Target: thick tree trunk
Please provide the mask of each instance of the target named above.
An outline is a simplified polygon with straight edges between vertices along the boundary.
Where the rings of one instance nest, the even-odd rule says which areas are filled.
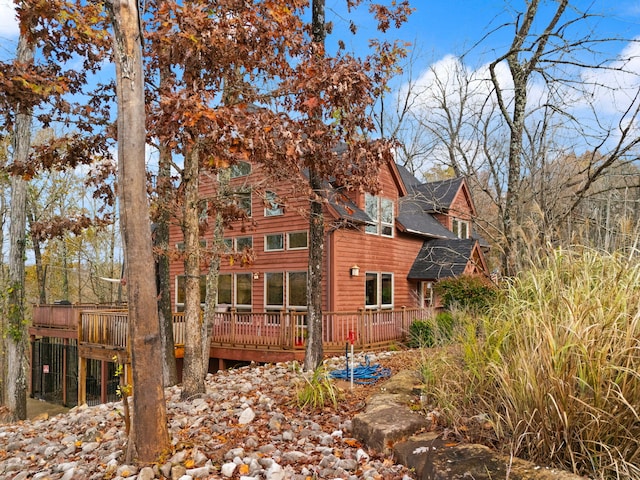
[[[178,381],[175,354],[170,286],[169,261],[168,251],[169,247],[169,212],[167,208],[170,185],[170,150],[161,146],[159,156],[158,190],[159,216],[157,222],[154,239],[157,255],[157,273],[158,307],[162,348],[163,382],[165,387],[176,385]]]
[[[201,313],[200,282],[199,215],[198,205],[199,201],[199,154],[195,148],[185,156],[182,183],[184,190],[183,223],[185,279],[184,285],[185,293],[185,344],[182,398],[190,398],[204,393],[205,389],[204,379],[207,372],[204,368],[203,349],[204,338],[203,333],[204,327]]]
[[[312,198],[310,202],[309,239],[309,256],[307,282],[307,324],[308,334],[305,352],[304,368],[307,372],[316,369],[321,363],[323,359],[322,328],[322,310],[321,306],[322,292],[322,264],[324,252],[324,219],[321,198],[322,178],[310,167],[309,172],[309,181],[312,192]],[[317,45],[317,55],[324,55],[324,44],[326,36],[325,21],[325,0],[312,0],[312,30],[313,42]]]
[[[322,310],[321,306],[322,292],[322,266],[324,250],[324,219],[322,205],[320,199],[322,182],[315,172],[310,171],[310,185],[317,198],[312,199],[310,205],[309,244],[309,255],[307,285],[307,324],[308,334],[305,353],[304,370],[309,371],[315,370],[321,363],[323,359],[322,328]]]
[[[129,346],[131,354],[133,377],[133,412],[126,457],[128,462],[135,460],[145,464],[157,461],[159,457],[167,453],[170,447],[162,376],[162,369],[156,367],[161,363],[161,348],[155,282],[148,280],[154,278],[154,263],[148,202],[146,191],[144,78],[143,74],[140,21],[136,0],[113,0],[105,3],[112,20],[118,106],[118,175],[120,198],[120,215],[124,244],[127,283],[129,291]]]
[[[7,370],[5,402],[14,420],[26,419],[27,366],[28,338],[27,325],[24,319],[24,296],[25,266],[24,261],[26,238],[26,206],[27,194],[26,181],[16,175],[11,181],[10,243],[9,262],[9,290],[7,310],[8,316],[6,338]],[[18,104],[13,140],[13,164],[27,164],[30,145],[32,116],[31,110],[22,108]],[[19,63],[27,64],[33,61],[34,48],[21,36],[19,41],[16,59]]]

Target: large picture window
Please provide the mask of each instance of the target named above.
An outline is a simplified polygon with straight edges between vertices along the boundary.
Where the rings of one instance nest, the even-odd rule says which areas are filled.
[[[394,203],[392,200],[379,197],[368,194],[365,194],[365,211],[373,222],[366,225],[365,230],[367,233],[390,237],[393,237],[394,227]]]
[[[307,271],[301,272],[288,272],[288,305],[290,308],[301,309],[306,309],[307,303]]]
[[[176,278],[176,309],[179,311],[183,311],[185,302],[185,283],[186,275],[177,275]],[[200,298],[201,306],[204,306],[206,295],[206,276],[201,274],[199,283],[200,291]]]
[[[267,310],[281,310],[284,306],[284,276],[283,272],[267,272],[265,275],[265,290],[266,288],[265,297],[266,304],[265,306]]]
[[[252,273],[237,273],[235,276],[235,296],[236,300],[235,305],[238,310],[242,310],[251,309],[252,305]]]
[[[218,304],[233,305],[232,292],[232,274],[219,274],[218,279]]]
[[[366,308],[393,308],[393,293],[394,289],[393,278],[393,274],[389,273],[367,272],[365,280],[365,304]]]

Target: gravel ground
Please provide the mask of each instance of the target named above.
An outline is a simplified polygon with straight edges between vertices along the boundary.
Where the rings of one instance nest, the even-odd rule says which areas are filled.
[[[35,479],[45,480],[64,479],[139,479],[168,478],[174,480],[187,480],[200,478],[253,480],[372,479],[413,479],[411,472],[391,459],[375,454],[350,436],[352,418],[364,407],[366,397],[378,389],[379,385],[356,386],[352,391],[346,381],[337,382],[344,388],[344,395],[337,409],[326,408],[321,411],[300,410],[294,402],[297,382],[302,381],[300,371],[294,364],[256,365],[223,371],[207,377],[205,395],[185,401],[181,400],[179,385],[165,390],[169,427],[173,448],[170,458],[156,465],[141,468],[123,463],[126,440],[121,402],[91,407],[81,406],[47,419],[36,419],[0,426],[0,478],[16,480]],[[380,364],[394,372],[412,365],[411,353],[384,353],[367,355],[371,364]],[[344,357],[326,361],[330,370],[344,368]],[[355,363],[364,363],[365,355],[358,354]]]

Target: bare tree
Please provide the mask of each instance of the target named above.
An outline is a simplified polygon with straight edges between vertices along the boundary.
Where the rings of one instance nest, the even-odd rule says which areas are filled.
[[[628,47],[615,57],[603,47],[634,45],[636,40],[598,36],[592,24],[598,17],[595,13],[581,10],[568,0],[549,2],[530,0],[508,14],[514,19],[498,26],[487,35],[506,28],[513,28],[512,42],[504,53],[474,70],[463,63],[467,57],[447,57],[434,65],[421,79],[409,83],[398,103],[412,107],[405,117],[424,132],[423,145],[429,145],[430,160],[451,167],[453,171],[468,178],[485,222],[478,225],[500,252],[500,262],[507,273],[518,271],[530,248],[543,249],[548,245],[569,240],[566,227],[585,200],[595,191],[598,180],[637,159],[639,139],[637,121],[640,111],[640,85],[634,49]],[[616,107],[607,109],[607,102]]]
[[[118,103],[118,173],[120,191],[120,208],[121,228],[123,233],[127,282],[129,291],[129,336],[133,377],[133,414],[127,449],[127,461],[135,460],[145,463],[152,463],[169,450],[169,440],[163,384],[162,369],[157,368],[161,358],[161,347],[155,283],[148,280],[155,275],[146,182],[145,159],[146,131],[145,126],[144,79],[142,57],[142,35],[138,6],[136,0],[113,0],[104,3],[112,20]]]

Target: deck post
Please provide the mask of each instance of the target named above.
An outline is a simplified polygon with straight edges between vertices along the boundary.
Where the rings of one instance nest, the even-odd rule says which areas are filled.
[[[78,406],[82,405],[86,403],[86,388],[87,366],[87,360],[85,357],[79,356],[78,387]]]
[[[235,308],[231,308],[231,320],[230,324],[231,332],[231,343],[235,345],[236,331],[236,310]]]
[[[68,338],[63,339],[62,372],[62,399],[63,405],[67,406],[67,370],[68,366],[67,363],[67,359],[69,340]]]
[[[358,328],[359,332],[358,336],[358,340],[360,344],[360,347],[364,347],[366,330],[365,332],[365,321],[364,314],[365,316],[365,311],[363,308],[359,308],[358,311],[359,315],[358,316]]]

